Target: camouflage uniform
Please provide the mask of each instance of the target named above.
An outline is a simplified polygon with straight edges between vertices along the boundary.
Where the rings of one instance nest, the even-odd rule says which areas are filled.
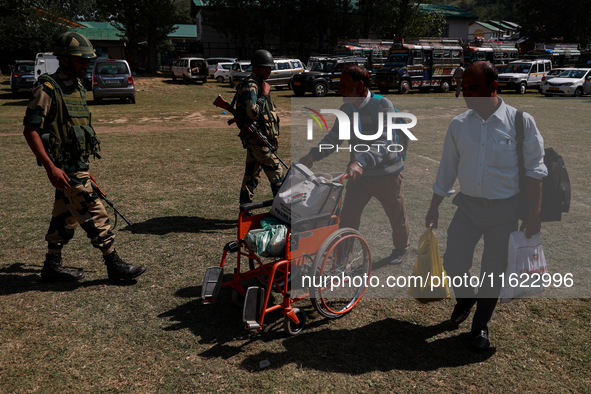
[[[105,209],[91,185],[88,164],[89,151],[85,151],[85,147],[89,148],[96,157],[98,150],[98,141],[90,123],[90,114],[85,103],[85,88],[78,82],[78,86],[68,78],[61,68],[49,78],[42,75],[33,91],[33,96],[28,105],[23,123],[38,128],[46,150],[55,165],[67,173],[70,180],[70,189],[56,189],[51,222],[46,237],[48,244],[48,253],[56,255],[60,253],[63,246],[71,240],[78,223],[85,230],[93,245],[107,255],[113,252],[114,235],[110,228],[109,218]],[[82,143],[70,135],[70,140],[62,140],[52,137],[52,130],[64,129],[63,124],[79,124],[75,129],[81,133]]]
[[[264,80],[253,73],[238,86],[235,98],[237,112],[239,121],[243,123],[254,123],[273,145],[277,146],[279,133],[279,118],[275,112],[276,108],[270,97],[259,95],[260,87]],[[273,195],[277,193],[284,179],[284,173],[279,161],[270,149],[257,140],[255,136],[243,127],[239,136],[240,136],[244,147],[247,151],[245,169],[240,195],[240,204],[252,202],[254,192],[258,184],[261,168],[269,180]]]

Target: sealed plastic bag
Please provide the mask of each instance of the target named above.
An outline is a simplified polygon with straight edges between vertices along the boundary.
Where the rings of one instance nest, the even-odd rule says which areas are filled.
[[[412,278],[409,282],[408,294],[415,298],[422,303],[426,303],[443,299],[450,297],[448,282],[445,278],[445,273],[439,251],[437,241],[433,229],[429,228],[420,238],[419,243],[417,261],[414,268]]]
[[[261,228],[252,230],[248,232],[245,238],[245,242],[250,249],[262,257],[279,256],[283,256],[287,238],[287,227],[279,223],[275,218],[266,218],[261,221]]]
[[[516,231],[511,233],[509,240],[508,262],[502,283],[503,285],[500,295],[502,304],[508,302],[515,298],[522,298],[530,296],[540,292],[544,290],[543,283],[543,277],[548,271],[539,233],[528,239],[523,231]]]

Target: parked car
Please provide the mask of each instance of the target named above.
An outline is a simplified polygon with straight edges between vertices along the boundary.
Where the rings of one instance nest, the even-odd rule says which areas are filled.
[[[296,75],[301,74],[305,69],[303,63],[298,59],[275,59],[269,78],[265,81],[270,85],[279,89],[286,87],[292,89],[292,78]],[[232,76],[232,87],[234,87],[250,74],[252,72],[252,68],[249,69],[242,72],[236,73]]]
[[[219,62],[215,68],[214,77],[217,81],[221,83],[225,81],[225,80],[229,80],[230,72],[233,63],[227,62]]]
[[[555,68],[551,70],[546,75],[542,77],[542,82],[549,80],[557,76],[561,73],[566,70],[570,69],[572,68]]]
[[[172,75],[172,79],[174,82],[178,78],[182,78],[185,83],[195,80],[199,80],[203,83],[207,82],[209,70],[207,61],[203,58],[186,57],[179,59],[171,69]]]
[[[279,59],[274,60],[275,67],[267,81],[272,86],[274,86],[279,89],[286,87],[292,90],[292,78],[296,75],[300,74],[306,70],[304,64],[298,59]]]
[[[56,56],[51,52],[46,52],[44,53],[37,53],[35,60],[35,81],[41,74],[52,74],[56,72],[59,66],[59,62]]]
[[[542,82],[541,87],[541,93],[546,96],[559,95],[563,95],[579,97],[585,94],[591,94],[591,68],[577,68],[575,69],[567,69],[552,79]]]
[[[311,92],[314,96],[321,97],[325,96],[330,91],[338,91],[339,89],[341,72],[344,67],[351,64],[359,65],[368,69],[367,59],[364,57],[347,56],[343,57],[335,56],[318,61],[313,69],[308,72],[301,73],[293,77],[292,84],[292,88],[295,94],[302,97],[306,92]]]
[[[101,103],[104,98],[119,98],[122,100],[129,100],[133,105],[136,101],[136,96],[134,79],[129,66],[125,60],[103,59],[97,59],[93,69],[92,80],[92,88],[94,103]]]
[[[82,80],[82,82],[87,91],[91,91],[92,89],[92,78],[93,70],[94,66],[98,59],[106,60],[108,57],[107,55],[103,55],[97,58],[92,58],[89,63],[89,65],[86,71],[86,76]]]
[[[35,75],[34,73],[35,65],[34,61],[30,60],[17,60],[14,65],[10,76],[10,83],[12,95],[13,98],[17,98],[20,93],[29,92],[31,91],[34,85],[35,81]]]
[[[250,61],[240,60],[242,61],[237,61],[232,64],[229,76],[229,84],[231,88],[234,88],[237,84],[238,83],[234,83],[234,75],[240,73],[252,72],[252,68],[251,63]]]
[[[207,76],[215,78],[214,73],[215,75],[215,70],[218,63],[232,63],[238,60],[237,58],[212,57],[206,59],[206,60],[208,64],[208,68],[209,72]]]
[[[539,59],[537,60],[521,60],[510,62],[508,65],[498,77],[499,84],[498,87],[498,91],[507,89],[514,90],[520,94],[524,94],[528,88],[539,88],[543,77],[551,71],[552,67],[551,60],[547,59]]]

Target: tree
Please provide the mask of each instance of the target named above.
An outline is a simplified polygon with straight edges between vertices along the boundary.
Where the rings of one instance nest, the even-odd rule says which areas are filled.
[[[358,33],[361,38],[368,38],[371,34],[382,38],[403,37],[436,36],[441,36],[446,23],[445,16],[439,12],[431,12],[427,13],[422,11],[419,4],[410,0],[385,0],[381,1],[371,0],[360,0],[357,2],[358,8],[356,15],[358,26]]]
[[[157,59],[157,51],[159,44],[166,40],[169,33],[173,32],[176,16],[173,0],[102,0],[96,3],[101,14],[106,16],[111,22],[129,41],[130,55],[130,60],[134,69],[141,65],[139,46],[143,41],[147,43],[147,71],[154,74],[158,69]]]
[[[545,0],[523,0],[515,3],[516,11],[517,21],[522,27],[522,35],[527,37],[534,42],[548,42],[558,40],[568,43],[579,43],[584,46],[591,41],[591,8],[588,0],[574,0],[562,2],[558,6],[555,1]]]
[[[286,54],[296,54],[301,57],[313,51],[328,51],[336,42],[337,38],[352,36],[354,31],[352,18],[353,10],[351,0],[271,0],[267,1],[251,0],[208,0],[208,6],[202,11],[204,22],[221,33],[235,40],[244,51],[238,56],[247,57],[252,50],[263,48],[270,49],[273,53]]]
[[[34,59],[36,52],[53,51],[54,42],[56,37],[63,32],[67,31],[67,27],[61,24],[57,15],[50,13],[41,13],[36,6],[36,2],[28,0],[0,0],[0,48],[2,48],[3,63],[14,61],[16,59]]]

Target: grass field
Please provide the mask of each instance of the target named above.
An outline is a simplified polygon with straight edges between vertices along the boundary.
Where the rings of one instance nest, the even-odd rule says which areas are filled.
[[[81,229],[64,251],[65,265],[84,269],[87,278],[77,284],[42,284],[39,279],[45,248],[44,236],[50,219],[53,191],[42,168],[38,167],[21,133],[26,100],[10,98],[6,77],[0,86],[0,392],[258,392],[462,391],[481,392],[591,392],[589,332],[591,317],[588,253],[591,215],[591,186],[588,180],[590,133],[588,122],[590,99],[548,99],[531,92],[524,96],[505,95],[508,102],[533,114],[546,142],[565,157],[573,189],[571,211],[560,222],[543,224],[544,250],[551,272],[574,273],[574,288],[545,291],[543,298],[519,300],[499,306],[491,324],[492,349],[476,356],[464,347],[468,323],[453,331],[447,322],[454,300],[445,300],[425,305],[408,298],[364,298],[348,316],[331,322],[319,316],[305,299],[297,304],[308,314],[308,324],[300,336],[286,337],[280,313],[272,314],[265,332],[249,332],[242,327],[242,310],[233,306],[229,291],[223,291],[216,305],[203,305],[199,298],[205,268],[219,264],[223,246],[235,237],[239,193],[244,155],[235,129],[224,124],[228,116],[210,104],[219,92],[230,101],[233,92],[217,83],[187,85],[171,83],[169,78],[137,78],[137,104],[90,105],[94,125],[101,139],[103,159],[91,163],[92,172],[117,207],[134,223],[128,227],[120,219],[116,229],[118,252],[128,262],[145,264],[149,270],[132,286],[109,284],[100,254],[92,248]],[[411,255],[395,274],[411,273],[448,122],[465,108],[449,94],[417,94],[390,96],[396,107],[419,117],[416,134],[420,140],[411,146],[405,172],[405,194],[411,230]],[[389,254],[387,223],[364,219],[360,231],[367,235],[375,261]],[[282,117],[281,157],[290,159],[290,91],[272,91]],[[447,227],[454,211],[450,202],[443,202],[437,238],[443,253]],[[262,200],[271,196],[267,181],[262,180],[256,198]],[[368,217],[381,214],[381,208],[373,202],[368,208]],[[270,366],[259,371],[259,363],[268,359]]]

